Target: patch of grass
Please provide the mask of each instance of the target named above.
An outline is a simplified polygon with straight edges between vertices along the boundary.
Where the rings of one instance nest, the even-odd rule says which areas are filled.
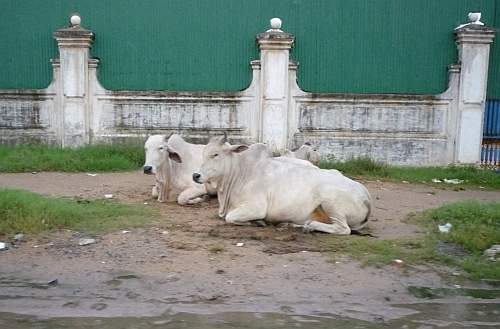
[[[386,240],[363,236],[334,237],[326,236],[324,242],[329,250],[336,253],[347,254],[369,265],[380,266],[390,264],[396,259],[401,259],[407,264],[415,264],[427,262],[438,262],[462,268],[471,279],[485,279],[500,280],[500,262],[493,262],[483,256],[483,252],[494,244],[500,243],[500,203],[483,204],[476,201],[467,201],[447,205],[413,216],[410,221],[421,226],[427,230],[426,235],[418,239],[406,240]],[[448,255],[438,251],[439,242],[451,243],[467,251],[470,255]],[[451,223],[452,227],[449,234],[439,233],[438,224]]]
[[[439,234],[439,238],[444,241],[452,242],[462,246],[473,254],[481,254],[492,245],[500,243],[500,203],[492,203],[486,204],[475,201],[466,201],[447,205],[426,212],[416,220],[429,228],[429,231],[437,234],[437,224],[452,223],[452,228],[449,234]]]
[[[359,260],[364,264],[378,267],[390,264],[397,259],[403,260],[407,264],[413,264],[428,261],[436,261],[438,256],[432,251],[430,246],[425,244],[423,240],[386,240],[363,236],[355,236],[351,235],[346,237],[326,237],[328,249],[335,253],[334,257],[337,253],[349,255]]]
[[[0,235],[9,235],[19,232],[32,234],[55,229],[72,229],[92,233],[99,233],[128,228],[142,226],[154,217],[153,211],[144,207],[124,205],[110,200],[85,200],[84,202],[68,199],[47,197],[24,191],[0,189]]]
[[[478,279],[489,279],[500,280],[500,262],[492,262],[483,256],[484,251],[489,248],[494,244],[500,244],[500,203],[480,203],[476,201],[466,201],[448,205],[425,212],[420,216],[416,216],[416,222],[428,228],[429,236],[436,240],[446,241],[459,245],[469,252],[469,256],[461,257],[441,255],[441,260],[450,264],[461,267],[468,273],[471,278]],[[438,233],[437,224],[451,223],[452,227],[449,234]]]
[[[10,146],[0,145],[0,172],[22,172],[45,171],[80,172],[92,171],[97,172],[133,170],[142,166],[144,162],[144,154],[143,145],[138,142],[127,144],[101,144],[85,146],[76,149],[64,148],[41,145],[28,145]]]
[[[400,182],[405,181],[412,183],[422,183],[431,184],[436,186],[459,187],[478,187],[480,186],[491,189],[500,189],[500,175],[490,170],[486,170],[471,166],[424,167],[391,166],[377,162],[368,158],[359,158],[341,162],[332,160],[320,162],[320,167],[326,169],[336,169],[348,176],[363,177],[370,179],[377,179]],[[462,184],[456,185],[441,183],[433,183],[432,180],[436,178],[441,180],[445,179],[457,179],[465,181]]]

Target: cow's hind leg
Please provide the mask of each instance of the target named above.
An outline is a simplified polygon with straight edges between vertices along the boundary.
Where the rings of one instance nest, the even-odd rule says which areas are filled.
[[[304,231],[319,231],[332,234],[343,235],[349,235],[351,232],[346,220],[332,209],[332,207],[328,207],[328,204],[325,204],[327,210],[324,209],[323,205],[318,206],[313,212],[310,216],[310,220],[304,226]]]
[[[310,221],[304,225],[304,229],[308,231],[318,231],[332,234],[341,235],[348,235],[352,232],[349,227],[345,221],[336,218],[330,217],[332,223],[328,224],[314,220]]]

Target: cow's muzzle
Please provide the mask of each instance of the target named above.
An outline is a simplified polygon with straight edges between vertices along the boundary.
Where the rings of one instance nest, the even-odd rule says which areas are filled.
[[[193,176],[193,181],[199,184],[203,184],[203,182],[201,180],[201,174],[197,173],[193,173],[192,178]]]
[[[154,173],[152,171],[152,166],[144,166],[143,168],[144,174],[152,175],[150,174]]]

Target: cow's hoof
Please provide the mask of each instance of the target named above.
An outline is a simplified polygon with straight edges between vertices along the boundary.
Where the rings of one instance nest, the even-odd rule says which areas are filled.
[[[253,221],[254,224],[259,227],[263,227],[267,226],[266,222],[263,220],[257,220]]]

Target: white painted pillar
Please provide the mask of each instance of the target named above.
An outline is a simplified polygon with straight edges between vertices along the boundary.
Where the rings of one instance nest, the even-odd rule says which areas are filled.
[[[90,109],[89,80],[89,50],[93,41],[94,36],[92,32],[80,26],[80,18],[77,14],[70,17],[70,27],[57,30],[54,34],[54,38],[57,40],[59,51],[59,72],[57,88],[59,110],[58,114],[60,126],[58,132],[60,145],[63,147],[75,147],[90,143],[90,132],[89,113]]]
[[[261,115],[259,141],[268,144],[273,151],[282,151],[287,147],[288,125],[289,81],[289,53],[294,41],[294,35],[281,31],[281,20],[274,17],[271,21],[271,29],[263,33],[256,35],[260,50],[260,57],[261,73],[260,79],[261,85],[260,95],[261,100],[260,107]]]
[[[460,26],[455,29],[456,42],[457,44],[460,68],[460,76],[458,102],[458,113],[456,148],[456,162],[466,164],[476,164],[480,162],[480,157],[483,127],[483,120],[486,96],[490,45],[493,41],[495,34],[495,30],[486,26],[478,20],[481,18],[479,13],[469,13],[470,23]]]

